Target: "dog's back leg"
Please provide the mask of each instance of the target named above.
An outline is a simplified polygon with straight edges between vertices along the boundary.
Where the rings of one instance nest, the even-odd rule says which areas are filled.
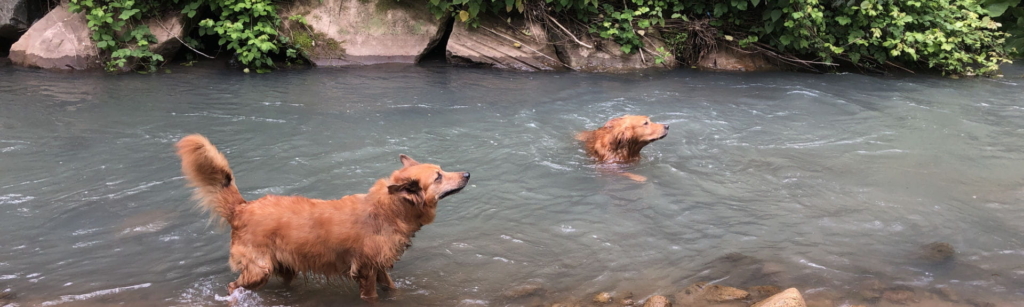
[[[278,264],[275,270],[275,274],[281,277],[285,287],[289,287],[291,283],[294,279],[297,273],[292,269]]]
[[[229,294],[234,292],[234,290],[240,287],[252,290],[259,288],[266,284],[270,279],[272,272],[272,261],[269,254],[261,252],[257,249],[237,246],[233,246],[231,249],[230,261],[234,270],[240,271],[240,275],[236,281],[230,283],[228,287]]]

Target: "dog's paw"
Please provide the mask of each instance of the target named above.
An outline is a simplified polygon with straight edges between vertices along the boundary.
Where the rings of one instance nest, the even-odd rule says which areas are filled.
[[[646,182],[647,180],[647,178],[643,176],[631,173],[625,172],[627,173],[621,173],[628,178],[637,182]]]

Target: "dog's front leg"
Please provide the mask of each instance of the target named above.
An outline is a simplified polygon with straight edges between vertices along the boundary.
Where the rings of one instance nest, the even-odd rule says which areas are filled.
[[[370,303],[376,303],[378,296],[376,287],[377,273],[377,269],[373,268],[366,268],[364,269],[360,269],[356,279],[358,281],[360,292],[360,297],[364,300]]]
[[[397,289],[395,284],[385,269],[380,269],[377,274],[376,280],[378,285],[382,286],[386,290],[392,290]]]

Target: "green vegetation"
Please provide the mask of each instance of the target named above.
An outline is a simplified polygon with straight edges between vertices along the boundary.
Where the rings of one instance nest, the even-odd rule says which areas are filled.
[[[141,23],[144,18],[156,16],[161,13],[179,11],[190,20],[204,13],[214,17],[198,20],[199,36],[211,35],[219,37],[218,45],[234,52],[241,64],[265,72],[275,67],[272,56],[283,52],[286,58],[296,58],[298,50],[290,46],[288,37],[277,35],[281,22],[272,0],[182,0],[160,1],[110,0],[70,0],[69,9],[73,12],[85,12],[88,20],[88,26],[93,33],[92,40],[110,56],[105,66],[109,72],[127,69],[143,72],[154,72],[165,60],[161,55],[150,52],[148,46],[157,42],[147,26]],[[190,45],[198,45],[198,40],[194,38],[183,38]]]
[[[145,1],[137,3],[133,0],[71,0],[69,4],[69,10],[76,13],[85,12],[88,21],[87,25],[92,32],[92,39],[99,49],[109,54],[110,60],[105,63],[107,71],[117,71],[124,68],[131,59],[134,63],[127,68],[147,72],[153,72],[157,70],[158,66],[165,59],[160,55],[149,51],[148,46],[156,42],[156,38],[151,33],[148,26],[141,24],[141,19],[145,17],[153,17],[147,13],[160,11],[162,4]]]
[[[616,41],[626,53],[636,52],[647,39],[657,39],[646,34],[658,31],[679,58],[691,62],[721,43],[764,52],[793,65],[815,70],[845,64],[868,70],[933,68],[946,74],[993,74],[1000,64],[1008,62],[1009,54],[1020,49],[1024,41],[1024,9],[1019,6],[1020,0],[678,0],[531,0],[465,0],[429,0],[433,12],[439,16],[450,14],[459,20],[476,26],[479,15],[485,12],[500,14],[531,14],[573,16],[588,28],[589,32]],[[1013,27],[1000,26],[1012,20]]]

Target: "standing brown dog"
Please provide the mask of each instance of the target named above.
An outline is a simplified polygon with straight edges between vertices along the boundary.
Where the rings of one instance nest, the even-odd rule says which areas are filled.
[[[366,194],[349,195],[337,200],[323,200],[294,196],[269,195],[250,202],[243,199],[234,182],[234,176],[224,156],[204,137],[198,134],[184,137],[176,145],[182,161],[182,170],[194,191],[200,207],[211,212],[214,218],[231,226],[230,267],[241,275],[228,286],[229,293],[240,287],[254,289],[266,284],[272,275],[281,276],[287,285],[298,274],[318,274],[330,278],[350,278],[358,281],[361,298],[373,302],[377,297],[376,284],[393,290],[396,286],[387,272],[406,250],[414,233],[434,220],[437,202],[444,197],[456,193],[465,187],[470,177],[469,172],[445,172],[437,165],[419,163],[404,155],[399,155],[403,167],[375,183]]]
[[[586,153],[602,164],[621,163],[632,163],[639,160],[641,149],[648,144],[666,137],[669,129],[669,125],[651,122],[648,116],[628,115],[612,119],[596,130],[578,133],[576,139],[584,142]],[[637,181],[646,181],[644,177],[628,173],[623,174]]]

